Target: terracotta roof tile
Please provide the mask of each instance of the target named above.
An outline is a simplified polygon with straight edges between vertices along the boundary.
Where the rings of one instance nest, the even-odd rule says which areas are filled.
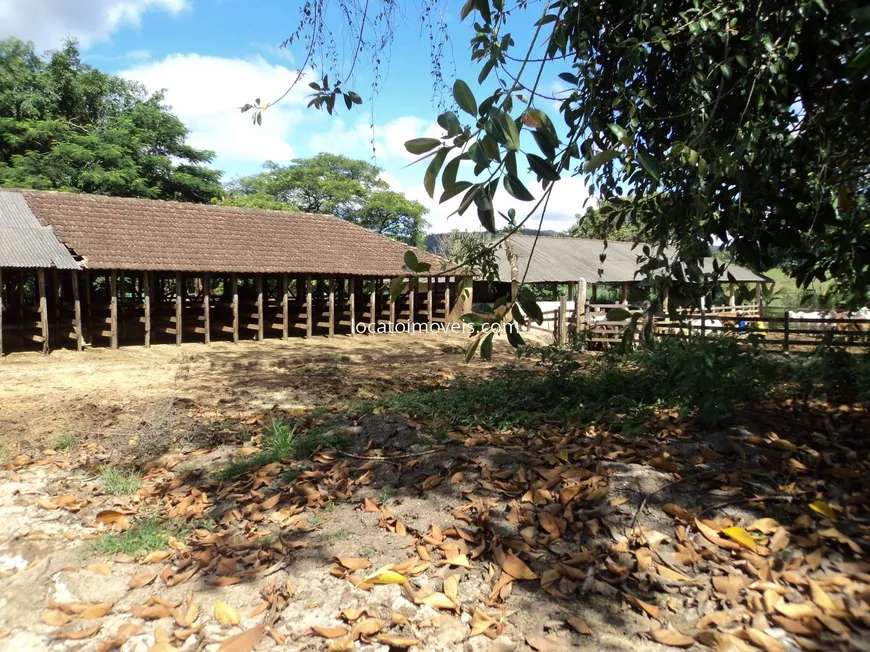
[[[21,194],[42,224],[53,228],[61,240],[83,258],[84,266],[93,269],[258,273],[282,273],[393,276],[401,274],[406,245],[332,216],[185,203],[54,192],[22,190]],[[442,259],[418,250],[418,259],[431,263],[433,274],[441,269]]]

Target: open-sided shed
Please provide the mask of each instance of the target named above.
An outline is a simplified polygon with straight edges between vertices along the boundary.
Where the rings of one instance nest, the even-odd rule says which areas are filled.
[[[41,345],[47,353],[52,346],[119,345],[170,342],[281,338],[358,332],[357,324],[380,325],[451,323],[464,309],[462,291],[470,281],[455,272],[444,277],[440,257],[420,251],[417,259],[432,266],[416,290],[393,302],[389,296],[389,279],[403,275],[405,245],[333,216],[55,192],[24,190],[0,192],[0,351]]]

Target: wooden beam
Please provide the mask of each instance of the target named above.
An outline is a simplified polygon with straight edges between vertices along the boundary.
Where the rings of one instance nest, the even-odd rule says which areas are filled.
[[[349,299],[350,321],[350,332],[351,336],[355,335],[356,318],[355,311],[355,295],[356,293],[355,278],[351,277],[349,280]]]
[[[79,278],[78,270],[73,270],[71,274],[72,290],[74,309],[74,327],[76,339],[77,350],[82,351],[84,347],[84,341],[82,329],[82,314],[80,297]],[[0,283],[0,288],[2,288],[2,283]]]
[[[583,327],[581,324],[585,325],[586,300],[587,290],[587,282],[585,278],[578,281],[578,287],[575,299],[575,324],[578,334]]]
[[[118,324],[119,342],[122,342],[126,340],[126,321],[125,317],[126,283],[126,276],[122,273],[119,277],[118,308],[119,320]]]
[[[409,333],[413,331],[415,319],[415,300],[416,290],[411,283],[411,279],[409,277],[409,316],[408,320],[409,328]]]
[[[729,281],[729,307],[736,307],[736,299],[735,284],[733,281]]]
[[[445,276],[444,311],[444,324],[452,323],[451,317],[450,286],[450,278]]]
[[[329,281],[328,303],[329,321],[329,327],[328,334],[330,337],[334,336],[335,326],[335,287],[336,279],[330,276]]]
[[[370,294],[369,298],[370,308],[370,322],[371,332],[374,333],[376,329],[377,321],[377,314],[376,316],[377,304],[376,293],[377,279],[373,277],[370,280]]]
[[[144,344],[145,348],[150,348],[151,343],[152,323],[152,295],[151,272],[143,272],[144,306]]]
[[[211,281],[209,272],[204,272],[202,278],[203,305],[204,329],[204,343],[208,345],[211,341],[210,334],[210,299]]]
[[[39,269],[37,273],[39,300],[39,312],[40,316],[41,332],[43,340],[43,353],[47,355],[50,351],[47,302],[45,283],[45,273],[43,269]]]
[[[54,323],[51,325],[54,332],[54,337],[57,342],[62,343],[61,332],[62,325],[61,320],[61,289],[59,280],[59,276],[57,268],[52,268],[52,285],[53,313]]]
[[[288,276],[286,273],[281,275],[282,307],[282,340],[287,341],[289,334],[289,285]]]
[[[597,302],[598,296],[597,298],[598,284],[593,282],[592,287],[592,302],[595,303]]]
[[[180,346],[182,344],[183,334],[183,312],[184,290],[184,280],[181,273],[177,271],[176,276],[176,294],[175,301],[176,323],[176,345]]]
[[[390,306],[389,311],[390,329],[390,333],[394,330],[396,322],[396,303],[393,299],[392,292],[392,288],[390,288],[390,294],[389,298]]]
[[[313,319],[313,310],[312,281],[311,276],[307,275],[305,278],[306,300],[305,304],[306,308],[306,337],[311,338],[313,329],[312,323]]]
[[[622,304],[627,304],[628,302],[629,291],[630,283],[628,282],[622,282],[622,296],[621,300]]]
[[[756,306],[759,312],[759,316],[761,316],[762,300],[762,283],[755,283],[755,292]]]
[[[117,270],[111,270],[109,279],[110,305],[110,344],[112,349],[118,349],[118,313],[117,290]]]
[[[563,294],[559,296],[558,332],[558,342],[564,345],[567,341],[567,321],[566,317],[567,309],[566,295]]]
[[[257,297],[256,301],[257,317],[257,336],[258,342],[264,342],[264,305],[263,282],[263,274],[257,274],[255,278]]]
[[[3,271],[0,267],[0,357],[4,356],[3,355],[3,314],[4,310],[3,295]]]
[[[85,289],[85,315],[86,319],[85,326],[85,341],[87,345],[91,345],[92,341],[91,333],[92,315],[92,300],[91,302],[92,289],[90,271],[86,269],[84,273]]]
[[[23,343],[24,333],[24,300],[25,274],[23,269],[19,273],[19,277],[18,296],[19,300],[18,304],[19,310],[19,333],[21,338],[21,342]]]
[[[427,324],[431,332],[433,312],[433,289],[432,285],[433,281],[433,277],[427,277]]]
[[[234,272],[231,276],[231,291],[232,301],[233,323],[233,342],[238,345],[239,339],[239,305],[238,282],[238,276]]]
[[[669,286],[666,285],[662,291],[662,310],[666,317],[669,313]]]

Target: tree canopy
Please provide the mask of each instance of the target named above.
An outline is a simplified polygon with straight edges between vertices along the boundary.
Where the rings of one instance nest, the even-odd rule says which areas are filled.
[[[868,211],[870,144],[862,129],[870,108],[870,13],[863,0],[775,2],[771,0],[695,0],[691,2],[609,2],[466,0],[460,18],[473,24],[470,57],[480,67],[476,82],[456,81],[453,87],[454,107],[440,115],[441,137],[414,139],[406,147],[430,160],[424,179],[430,192],[444,201],[460,195],[460,213],[474,206],[481,224],[488,230],[514,229],[541,218],[554,183],[569,176],[581,176],[608,209],[607,220],[635,222],[639,238],[650,243],[648,271],[670,265],[680,280],[682,266],[665,258],[665,246],[674,244],[693,281],[704,280],[699,262],[712,246],[722,243],[734,260],[761,270],[785,261],[798,283],[832,277],[848,305],[866,303],[870,286],[870,223]],[[331,61],[320,18],[334,11],[347,13],[360,27],[354,63],[365,52],[381,62],[397,7],[385,0],[365,9],[350,0],[312,0],[316,11],[308,11],[291,37],[308,44],[308,60],[329,74],[313,85],[312,106],[330,110],[357,102],[349,94],[354,78]],[[529,203],[525,214],[498,215],[492,202],[503,192]],[[445,0],[423,1],[426,16],[449,13]],[[666,284],[669,275],[649,275]]]
[[[567,232],[568,236],[580,238],[609,240],[625,242],[634,242],[638,239],[641,229],[636,223],[632,222],[619,224],[612,221],[597,207],[588,207],[584,213],[576,215],[576,223]]]
[[[219,172],[204,166],[213,160],[214,153],[192,147],[185,143],[189,131],[165,104],[162,93],[148,94],[142,85],[100,71],[82,62],[77,44],[72,41],[43,58],[36,53],[32,44],[13,39],[0,40],[0,186],[24,188],[72,190],[90,193],[197,202],[206,202],[222,195]]]
[[[286,167],[268,161],[262,173],[241,178],[229,185],[229,196],[224,203],[245,207],[276,208],[313,213],[329,213],[374,231],[416,246],[422,244],[426,223],[424,219],[427,210],[423,205],[389,189],[389,185],[380,176],[381,169],[367,162],[329,153],[322,153],[307,159],[295,159]]]

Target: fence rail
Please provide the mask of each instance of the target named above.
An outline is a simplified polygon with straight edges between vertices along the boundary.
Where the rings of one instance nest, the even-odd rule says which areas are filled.
[[[738,306],[713,306],[703,311],[675,310],[676,319],[663,315],[654,316],[652,330],[654,338],[675,338],[688,339],[698,336],[712,336],[731,337],[749,341],[768,350],[788,351],[795,347],[816,347],[822,344],[859,350],[870,350],[870,319],[834,318],[796,318],[789,315],[760,317],[757,305]],[[614,320],[606,318],[609,312],[621,308],[632,314],[641,313],[641,307],[624,304],[586,304],[584,311],[566,310],[564,302],[559,308],[545,312],[543,324],[530,326],[536,330],[553,332],[557,341],[565,343],[570,332],[585,333],[586,342],[596,345],[611,346],[621,343],[630,319]]]

